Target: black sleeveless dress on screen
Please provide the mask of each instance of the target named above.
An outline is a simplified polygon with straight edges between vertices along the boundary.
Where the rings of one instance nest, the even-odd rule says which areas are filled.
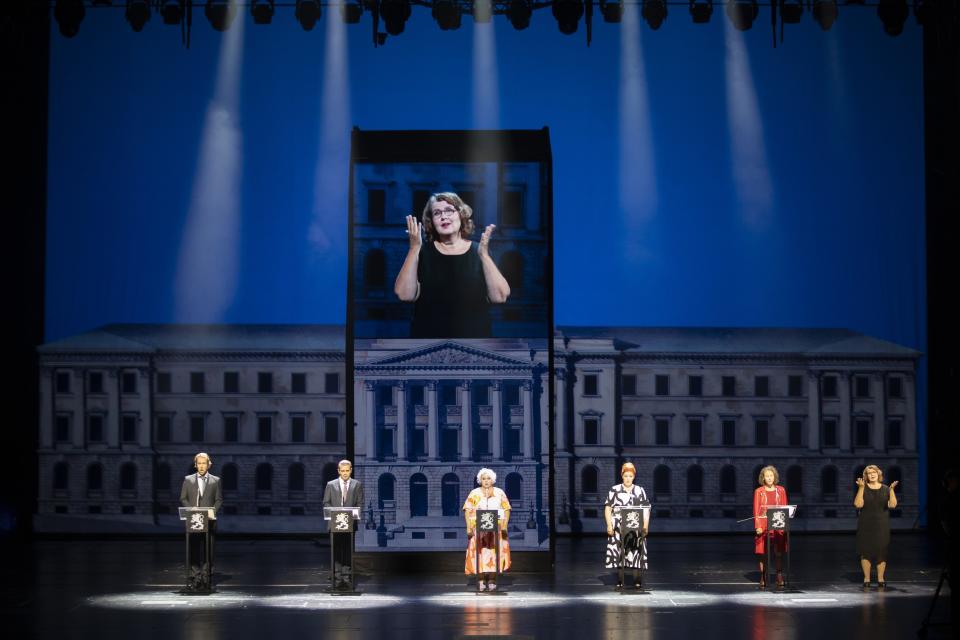
[[[487,298],[487,290],[477,243],[472,241],[469,250],[459,255],[448,255],[440,253],[432,240],[424,243],[420,252],[417,277],[420,284],[420,294],[414,306],[411,337],[416,338],[486,338],[491,336],[490,304]]]

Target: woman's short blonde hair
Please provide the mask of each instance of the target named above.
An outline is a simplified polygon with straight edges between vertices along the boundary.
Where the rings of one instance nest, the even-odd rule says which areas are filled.
[[[881,469],[877,465],[871,464],[866,466],[863,470],[861,477],[866,481],[867,470],[875,470],[878,475],[878,482],[882,482],[883,478],[883,474]]]
[[[763,486],[764,484],[764,476],[766,471],[771,471],[774,475],[774,485],[779,484],[779,474],[776,468],[772,465],[767,465],[760,470],[758,477],[758,485]]]
[[[629,462],[625,462],[622,466],[620,472],[621,477],[625,472],[630,471],[636,476],[637,473],[636,468],[633,463]]]
[[[478,485],[481,484],[481,480],[483,475],[490,475],[494,484],[496,483],[497,474],[491,469],[487,468],[481,468],[476,477],[476,481]]]
[[[432,241],[437,239],[435,230],[432,221],[432,206],[439,201],[442,201],[452,205],[458,212],[461,225],[460,233],[462,237],[467,238],[471,236],[475,228],[475,225],[472,219],[473,209],[463,201],[458,194],[451,192],[440,192],[431,195],[426,204],[422,214],[422,223],[423,229],[428,239]]]

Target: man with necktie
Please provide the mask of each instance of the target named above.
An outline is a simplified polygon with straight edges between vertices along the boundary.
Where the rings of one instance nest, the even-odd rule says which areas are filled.
[[[352,463],[348,460],[341,460],[338,464],[338,478],[334,479],[327,483],[324,493],[323,502],[323,507],[363,507],[363,489],[361,483],[351,477],[352,469]],[[342,535],[331,536],[331,542],[333,546],[334,568],[334,578],[337,588],[345,589],[350,587],[352,573],[352,550],[349,546],[351,537]]]
[[[185,476],[181,487],[180,504],[184,507],[208,507],[214,509],[215,514],[218,514],[223,501],[219,477],[210,474],[209,470],[212,465],[212,460],[206,452],[199,452],[194,457],[194,465],[196,473]],[[212,572],[213,561],[214,535],[216,528],[216,520],[211,519],[209,523],[210,531],[210,557],[206,558],[204,535],[193,535],[189,536],[190,544],[191,576],[190,583],[191,589],[207,591],[212,586],[207,583],[207,575],[206,564],[209,563]]]

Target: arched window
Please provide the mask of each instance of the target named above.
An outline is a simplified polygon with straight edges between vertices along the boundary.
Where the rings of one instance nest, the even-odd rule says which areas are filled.
[[[137,490],[137,469],[135,464],[131,462],[127,462],[122,465],[120,471],[120,490],[126,492],[132,492]]]
[[[803,495],[802,467],[795,465],[787,469],[785,488],[788,496],[797,495]]]
[[[671,472],[670,468],[664,465],[659,465],[654,469],[653,476],[653,482],[654,494],[667,494],[671,492]]]
[[[169,492],[171,489],[171,472],[170,465],[166,463],[159,463],[156,469],[155,484],[158,491],[163,492]]]
[[[421,473],[415,473],[410,480],[410,517],[427,516],[428,512],[428,484],[426,476]]]
[[[67,462],[62,461],[55,464],[53,471],[53,491],[65,491],[68,489],[69,481],[69,468]]]
[[[384,251],[380,249],[374,248],[368,251],[364,257],[363,274],[363,278],[364,286],[368,288],[385,288],[387,279],[386,270],[386,257]]]
[[[221,472],[221,480],[224,491],[237,491],[239,487],[239,475],[237,465],[233,463],[229,463],[224,465]]]
[[[703,494],[703,470],[701,466],[697,465],[692,465],[687,470],[687,494]]]
[[[324,465],[322,472],[322,477],[321,490],[325,490],[326,485],[332,480],[336,479],[338,476],[338,470],[337,463],[328,463]]]
[[[304,465],[300,463],[292,463],[288,469],[288,491],[295,492],[293,491],[299,492],[304,490],[304,482],[305,474]]]
[[[519,473],[513,472],[506,476],[504,487],[508,499],[512,504],[521,504],[523,499],[522,482],[522,477]]]
[[[598,493],[598,470],[596,466],[588,465],[582,469],[581,476],[581,489],[584,494],[594,494]]]
[[[523,286],[524,258],[520,252],[512,250],[504,253],[500,260],[500,266],[502,274],[507,281],[510,287],[512,296],[518,295],[522,292]]]
[[[736,469],[733,465],[727,465],[721,468],[719,480],[721,494],[735,494],[737,490]]]
[[[828,495],[836,495],[838,486],[838,472],[836,467],[832,466],[825,466],[821,472],[821,493]]]
[[[98,463],[95,463],[88,466],[87,471],[87,488],[88,492],[95,492],[102,491],[103,474],[102,469],[102,465]]]
[[[267,463],[262,463],[257,466],[255,472],[255,489],[259,492],[268,492],[272,491],[273,467]]]
[[[445,516],[456,516],[460,513],[462,504],[460,500],[460,481],[458,476],[453,473],[448,473],[443,476],[441,484],[442,489],[441,493],[442,513]]]
[[[379,476],[378,481],[378,496],[380,503],[379,507],[384,509],[384,501],[395,501],[395,493],[396,479],[391,473],[384,473]]]

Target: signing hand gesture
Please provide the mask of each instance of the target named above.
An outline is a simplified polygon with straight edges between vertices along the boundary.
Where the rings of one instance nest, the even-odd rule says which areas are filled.
[[[892,492],[894,490],[899,483],[898,479],[897,481],[893,481],[889,486],[889,488]]]
[[[422,225],[413,214],[406,216],[407,233],[409,241],[410,250],[418,252],[422,246]]]
[[[480,239],[478,251],[481,258],[485,257],[489,257],[488,247],[491,235],[497,226],[492,224],[486,226]]]
[[[856,478],[856,483],[858,487],[863,488],[865,485],[864,479],[861,477]]]

